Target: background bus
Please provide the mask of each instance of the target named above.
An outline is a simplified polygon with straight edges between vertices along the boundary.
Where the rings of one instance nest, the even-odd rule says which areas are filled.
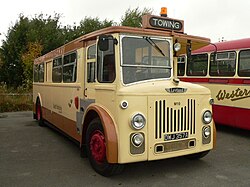
[[[250,111],[250,38],[216,43],[213,45],[209,45],[200,49],[193,51],[191,59],[188,63],[185,56],[178,57],[178,75],[181,80],[200,84],[210,89],[212,93],[212,98],[214,99],[213,110],[213,117],[216,123],[250,130],[250,123],[249,119]],[[214,58],[214,52],[217,50],[216,56]]]
[[[122,27],[118,26],[106,28],[83,36],[35,60],[34,67],[33,99],[34,105],[34,116],[43,126],[43,121],[47,121],[80,143],[81,153],[88,156],[90,162],[95,171],[102,175],[107,176],[119,173],[123,169],[123,164],[142,161],[165,159],[178,156],[189,155],[193,158],[200,158],[206,155],[214,146],[216,134],[212,115],[212,107],[210,103],[211,95],[209,89],[191,83],[181,82],[177,78],[177,56],[187,50],[196,49],[209,44],[210,40],[202,37],[191,36],[184,33],[184,22],[165,17],[146,15],[143,18],[143,28]]]

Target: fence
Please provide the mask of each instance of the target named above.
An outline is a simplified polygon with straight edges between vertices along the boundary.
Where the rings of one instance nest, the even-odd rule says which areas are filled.
[[[21,93],[23,94],[17,93],[0,93],[0,112],[4,112],[21,111],[25,111],[32,110],[32,93]]]

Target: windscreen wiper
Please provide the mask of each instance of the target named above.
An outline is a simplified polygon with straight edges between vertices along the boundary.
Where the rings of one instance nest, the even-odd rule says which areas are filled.
[[[149,37],[144,37],[145,40],[153,46],[156,50],[162,54],[162,56],[166,57],[165,56],[165,55],[158,45]]]

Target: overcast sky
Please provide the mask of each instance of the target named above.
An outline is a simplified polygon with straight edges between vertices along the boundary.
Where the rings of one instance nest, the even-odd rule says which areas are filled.
[[[118,23],[125,12],[129,8],[133,9],[137,7],[141,10],[144,8],[149,8],[153,9],[155,15],[159,15],[161,7],[168,7],[168,16],[174,18],[184,20],[184,32],[191,35],[203,36],[210,38],[212,42],[216,42],[223,37],[226,40],[230,40],[250,37],[250,1],[244,0],[193,0],[7,0],[0,6],[0,46],[10,26],[14,25],[17,20],[20,13],[24,14],[25,16],[34,17],[34,15],[42,13],[45,14],[54,15],[54,13],[59,13],[63,15],[61,21],[63,25],[73,25],[74,23],[78,24],[85,16],[98,17],[102,20],[106,18],[109,20],[113,20]]]

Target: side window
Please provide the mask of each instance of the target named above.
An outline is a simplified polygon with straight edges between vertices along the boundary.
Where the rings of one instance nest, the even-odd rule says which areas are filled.
[[[39,63],[38,77],[39,80],[37,81],[42,82],[44,82],[44,63],[40,64]]]
[[[76,52],[69,54],[65,56],[64,55],[63,62],[63,82],[69,83],[72,82],[76,82],[77,66],[77,62],[76,58],[77,56]]]
[[[177,65],[177,71],[178,69],[177,75],[180,76],[184,76],[185,72],[185,56],[180,56],[179,58],[178,56]]]
[[[34,64],[34,69],[33,78],[34,82],[38,82],[39,80],[39,73],[38,75],[39,65],[38,64]]]
[[[187,72],[186,72],[188,76],[205,76],[207,75],[208,63],[208,54],[204,53],[206,54],[202,54],[192,55],[191,58],[190,62],[187,65]]]
[[[44,82],[44,63],[40,64],[38,64],[34,65],[34,82]]]
[[[62,57],[61,57],[54,59],[53,62],[52,77],[52,81],[57,83],[62,82]]]
[[[238,75],[244,77],[250,77],[250,50],[243,50],[245,51],[240,51],[239,56],[239,60]]]
[[[34,67],[34,78],[33,76],[34,82],[44,82],[44,63],[40,64],[35,64]]]
[[[99,82],[104,83],[109,83],[114,82],[116,76],[115,73],[115,59],[114,48],[114,44],[112,40],[109,40],[109,48],[107,51],[103,51],[99,50],[99,46],[98,49],[97,66],[97,77]]]
[[[210,75],[213,76],[233,76],[235,75],[236,61],[236,53],[231,51],[232,52],[221,52],[216,54],[215,63],[214,60],[214,54],[211,54],[210,61]]]
[[[93,45],[89,47],[87,51],[87,81],[88,83],[95,82],[95,74],[96,58],[96,45]]]

